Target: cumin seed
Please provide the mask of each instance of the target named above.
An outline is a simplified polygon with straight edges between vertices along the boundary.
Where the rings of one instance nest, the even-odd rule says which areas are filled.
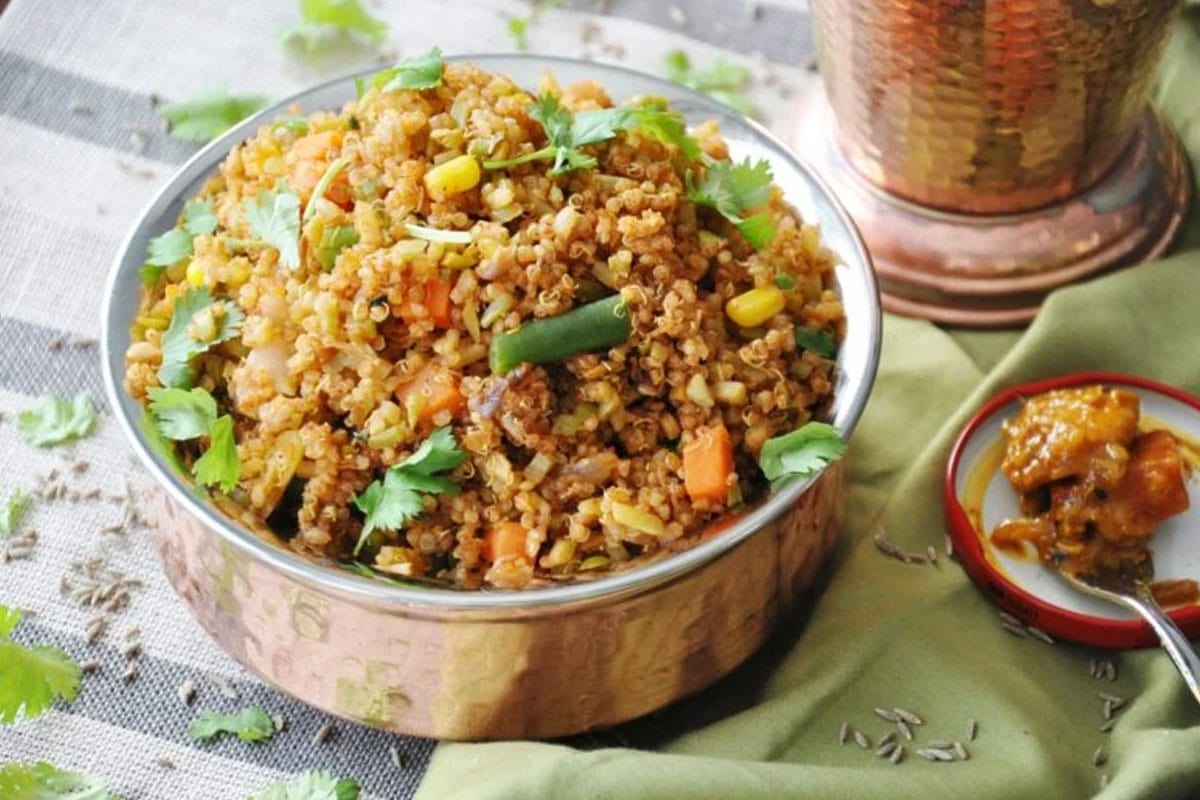
[[[889,757],[889,761],[893,764],[897,764],[901,762],[905,754],[905,748],[903,744],[898,744]]]
[[[935,548],[931,545],[927,547],[926,553],[927,561],[932,565],[937,565],[938,561],[937,554]]]
[[[196,686],[194,681],[190,678],[184,680],[179,686],[177,690],[177,695],[182,704],[186,705],[190,705],[196,693]]]
[[[953,541],[950,535],[948,533],[944,535],[944,551],[947,558],[954,558],[954,548]]]
[[[923,719],[915,713],[900,707],[895,707],[893,710],[895,714],[901,718],[901,720],[911,725],[919,726],[924,724]]]
[[[978,729],[978,725],[976,719],[969,719],[967,724],[965,737],[967,741],[974,741],[977,735]]]
[[[910,726],[902,719],[895,724],[902,736],[907,740],[911,741],[914,739]]]
[[[897,712],[884,708],[877,707],[873,709],[875,714],[885,720],[892,723],[898,722],[902,718],[895,713]]]
[[[315,745],[324,743],[332,736],[334,729],[334,723],[330,721],[323,724],[314,734],[309,744]]]
[[[138,665],[136,661],[131,661],[121,675],[121,679],[125,682],[128,683],[134,680],[138,675]]]
[[[1013,625],[1006,621],[1002,621],[1002,626],[1004,630],[1020,638],[1029,638],[1029,633],[1023,626]]]
[[[895,731],[890,731],[883,736],[878,742],[879,745],[882,745],[895,742],[897,734]]]
[[[965,746],[960,742],[957,741],[952,744],[952,750],[959,760],[969,760],[970,756],[969,752]]]
[[[1101,733],[1110,733],[1112,730],[1116,722],[1115,717],[1114,719],[1110,719],[1102,724],[1099,729]]]
[[[394,745],[390,745],[388,749],[389,757],[390,761],[395,769],[402,769],[402,762],[398,748]]]
[[[951,749],[953,745],[952,741],[937,739],[927,742],[927,747],[938,749]]]
[[[101,664],[99,660],[95,658],[91,658],[80,662],[79,666],[82,672],[89,673],[99,670]]]
[[[838,733],[838,745],[845,745],[849,735],[849,725],[847,722],[843,722],[839,728]]]
[[[1100,745],[1095,751],[1092,758],[1092,764],[1096,767],[1100,767],[1107,763],[1108,756],[1103,745]]]
[[[1030,625],[1026,627],[1027,633],[1033,638],[1047,645],[1053,645],[1057,642],[1051,636],[1041,629],[1035,626]]]
[[[881,758],[887,758],[895,750],[898,745],[894,742],[887,742],[878,746],[875,751],[876,755]]]
[[[155,759],[155,763],[164,770],[176,770],[176,764],[172,759],[165,755],[161,755]]]
[[[286,729],[287,719],[282,713],[276,713],[271,716],[272,721],[276,731],[281,732]]]
[[[867,736],[863,733],[861,731],[855,730],[853,734],[854,741],[859,747],[865,750],[871,749],[871,743]]]
[[[1112,719],[1112,704],[1108,701],[1104,701],[1102,708],[1102,713],[1103,717],[1106,721]]]

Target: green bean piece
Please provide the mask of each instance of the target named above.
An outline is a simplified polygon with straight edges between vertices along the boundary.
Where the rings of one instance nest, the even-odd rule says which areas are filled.
[[[494,373],[503,375],[522,363],[544,364],[558,361],[576,354],[608,348],[626,341],[632,332],[632,324],[629,311],[618,294],[579,307],[559,316],[531,321],[515,331],[495,335],[492,339],[489,354],[489,364]]]

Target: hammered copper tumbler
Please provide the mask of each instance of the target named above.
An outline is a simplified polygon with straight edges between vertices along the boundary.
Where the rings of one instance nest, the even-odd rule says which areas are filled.
[[[827,103],[799,121],[798,137],[804,154],[813,156],[864,232],[891,309],[950,322],[980,325],[1010,324],[1030,318],[1046,292],[1115,265],[1143,260],[1164,250],[1178,227],[1189,191],[1186,167],[1174,137],[1148,105],[1156,68],[1182,0],[811,0]]]

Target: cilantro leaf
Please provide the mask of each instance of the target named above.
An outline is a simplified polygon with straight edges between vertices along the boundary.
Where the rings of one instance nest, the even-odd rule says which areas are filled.
[[[117,800],[109,791],[104,781],[94,776],[61,770],[46,762],[32,764],[11,762],[0,766],[0,796],[9,800]]]
[[[688,55],[681,50],[674,50],[665,55],[664,62],[667,78],[671,81],[705,94],[747,116],[754,116],[758,113],[753,103],[737,93],[745,88],[751,76],[750,70],[743,66],[719,57],[708,69],[695,69]]]
[[[837,429],[828,423],[811,421],[790,433],[770,438],[764,443],[759,456],[760,465],[765,477],[772,482],[772,489],[778,489],[785,480],[792,477],[808,477],[820,471],[825,465],[839,459],[847,449]]]
[[[149,402],[148,411],[157,428],[168,440],[188,440],[208,435],[217,418],[217,405],[210,393],[202,388],[190,389],[155,387],[148,389]]]
[[[39,398],[33,405],[19,413],[17,423],[18,431],[28,444],[44,447],[87,436],[93,429],[95,422],[95,411],[87,394],[79,394],[71,400],[49,395]]]
[[[189,100],[164,105],[158,109],[159,117],[166,123],[168,132],[174,137],[185,141],[202,142],[209,141],[268,104],[268,98],[261,96],[230,96],[222,90],[213,90]]]
[[[382,481],[376,480],[354,499],[355,506],[366,515],[363,530],[353,552],[357,556],[372,532],[377,529],[400,530],[411,519],[423,512],[422,494],[456,494],[459,488],[450,479],[433,474],[453,469],[465,461],[467,455],[460,450],[449,427],[437,428],[408,458],[387,470]]]
[[[20,611],[0,605],[0,723],[10,724],[21,714],[28,719],[44,713],[59,697],[69,702],[77,696],[82,674],[78,665],[62,650],[48,645],[39,645],[28,648],[11,641],[9,637],[21,618]]]
[[[199,740],[210,740],[224,733],[234,734],[243,741],[262,742],[270,740],[275,732],[274,724],[264,709],[255,704],[235,714],[225,714],[212,711],[201,711],[186,730],[192,738]]]
[[[274,192],[264,190],[259,192],[257,198],[246,198],[243,203],[247,221],[251,229],[261,242],[278,250],[280,254],[280,263],[291,269],[300,267],[299,244],[301,225],[299,196],[284,188]]]
[[[713,208],[735,225],[751,245],[760,250],[773,238],[776,229],[766,212],[746,218],[742,216],[743,212],[765,205],[770,196],[773,177],[768,162],[762,159],[753,164],[748,158],[737,165],[731,161],[715,161],[708,164],[704,178],[698,185],[693,185],[689,175],[689,199],[696,204]]]
[[[188,388],[195,378],[190,359],[205,352],[214,345],[232,338],[238,334],[245,316],[236,305],[226,300],[214,301],[207,287],[194,287],[174,300],[170,323],[162,338],[162,363],[158,372],[160,384],[169,387]]]
[[[833,358],[837,352],[837,345],[832,335],[823,331],[815,331],[797,326],[794,331],[794,338],[798,348],[812,352],[817,355],[826,358]]]
[[[371,80],[371,86],[386,91],[399,89],[422,90],[440,87],[442,83],[444,64],[440,48],[434,47],[425,53],[401,59],[396,65],[376,73]]]
[[[301,23],[286,29],[281,37],[284,44],[299,43],[311,57],[318,51],[327,34],[345,35],[353,33],[361,34],[378,45],[386,36],[387,24],[369,13],[359,0],[300,0]]]
[[[327,771],[319,770],[302,773],[289,780],[273,783],[252,796],[247,800],[357,800],[359,793],[358,783],[351,779],[336,779]]]
[[[187,471],[173,444],[162,433],[150,413],[146,412],[142,416],[140,423],[140,428],[150,447],[179,472],[186,473]]]
[[[32,503],[32,496],[19,486],[10,493],[8,500],[0,510],[0,538],[5,538],[15,532],[25,514],[28,510]]]
[[[675,111],[650,104],[647,104],[633,111],[633,123],[640,133],[666,143],[675,145],[689,162],[702,160],[703,154],[697,141],[686,133],[686,124],[681,114]]]
[[[232,417],[227,414],[219,417],[214,421],[208,433],[210,442],[204,453],[193,463],[193,474],[197,481],[206,486],[218,485],[224,493],[229,493],[235,487],[240,476],[240,464],[237,452]]]
[[[183,227],[173,229],[157,237],[152,238],[148,243],[148,256],[146,264],[152,267],[169,267],[193,255],[193,238],[197,235],[211,234],[217,228],[217,219],[208,200],[194,200],[185,205],[183,217]],[[151,284],[156,280],[159,273],[155,272]],[[144,272],[143,281],[148,277]]]

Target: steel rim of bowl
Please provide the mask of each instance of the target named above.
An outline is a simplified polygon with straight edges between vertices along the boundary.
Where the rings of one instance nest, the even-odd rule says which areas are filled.
[[[179,192],[181,186],[211,172],[239,141],[301,98],[374,73],[374,69],[345,75],[301,90],[255,113],[212,141],[186,161],[149,200],[122,241],[106,281],[101,312],[100,354],[105,391],[119,424],[138,457],[162,489],[220,537],[307,585],[331,588],[368,602],[434,611],[479,611],[530,612],[612,599],[649,590],[699,568],[740,544],[794,504],[824,472],[791,484],[760,502],[758,506],[719,534],[668,557],[595,580],[519,590],[428,588],[398,586],[320,565],[285,547],[276,546],[202,502],[187,483],[149,449],[137,421],[126,410],[119,371],[113,362],[114,322],[124,328],[130,321],[112,319],[123,263],[149,218],[166,198]],[[836,426],[847,441],[862,415],[876,375],[881,345],[882,319],[879,290],[869,256],[859,231],[829,187],[808,164],[759,123],[746,117],[738,117],[764,144],[777,151],[770,158],[780,158],[807,180],[848,235],[852,253],[837,252],[839,264],[861,272],[870,309],[861,322],[867,349],[856,389],[843,407],[835,394]],[[728,115],[734,113],[702,94],[630,68],[558,56],[527,56],[497,52],[446,56],[446,62],[534,62],[587,67],[601,73],[608,71],[657,87]]]

